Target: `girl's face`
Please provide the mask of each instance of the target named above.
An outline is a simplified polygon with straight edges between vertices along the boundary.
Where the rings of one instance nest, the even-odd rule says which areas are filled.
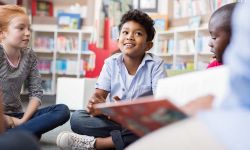
[[[7,31],[3,31],[3,38],[2,42],[8,46],[9,47],[16,48],[18,49],[25,48],[28,46],[30,38],[31,31],[30,30],[30,25],[28,17],[25,15],[20,15],[15,17],[14,17],[9,23]]]

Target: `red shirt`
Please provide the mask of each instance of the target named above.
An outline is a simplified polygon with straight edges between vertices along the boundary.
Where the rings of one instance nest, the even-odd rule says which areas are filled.
[[[213,61],[209,64],[208,64],[207,68],[210,68],[220,66],[223,64],[221,63],[216,60],[215,60]]]

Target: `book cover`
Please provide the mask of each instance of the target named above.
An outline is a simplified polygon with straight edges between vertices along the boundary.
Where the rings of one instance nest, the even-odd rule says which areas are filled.
[[[183,119],[187,117],[188,116],[179,109],[172,103],[169,100],[165,99],[156,100],[152,97],[144,97],[146,98],[142,98],[132,101],[121,102],[113,103],[106,103],[98,104],[94,105],[95,108],[97,112],[100,112],[105,115],[111,117],[109,118],[119,123],[123,126],[129,129],[133,132],[139,136],[142,136],[155,130],[164,126],[175,122]]]

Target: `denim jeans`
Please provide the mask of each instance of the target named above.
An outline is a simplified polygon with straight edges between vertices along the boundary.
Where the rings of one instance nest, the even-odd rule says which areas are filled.
[[[92,117],[84,110],[78,110],[80,111],[76,111],[72,114],[70,122],[72,131],[79,134],[97,137],[107,137],[111,136],[116,149],[118,150],[122,150],[123,149],[130,144],[140,138],[134,134],[130,131],[124,128],[119,124],[109,119],[105,116],[100,116]]]
[[[3,150],[39,150],[40,148],[40,147],[37,141],[32,135],[26,132],[21,131],[18,131],[14,132],[7,132],[0,135],[0,149]]]
[[[31,118],[26,122],[20,125],[8,130],[9,131],[24,130],[30,132],[34,135],[39,139],[43,133],[45,133],[61,125],[62,125],[69,120],[70,116],[70,112],[68,107],[66,105],[62,104],[57,104],[59,105],[54,105],[43,108],[37,110]],[[25,113],[10,113],[6,115],[12,116],[18,118],[22,118],[24,114]]]

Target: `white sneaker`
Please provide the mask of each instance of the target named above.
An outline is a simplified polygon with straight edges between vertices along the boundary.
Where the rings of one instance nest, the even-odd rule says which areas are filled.
[[[61,132],[57,137],[57,145],[60,149],[65,150],[95,150],[94,146],[96,139],[92,136],[80,135],[72,132],[64,131],[66,132]]]

